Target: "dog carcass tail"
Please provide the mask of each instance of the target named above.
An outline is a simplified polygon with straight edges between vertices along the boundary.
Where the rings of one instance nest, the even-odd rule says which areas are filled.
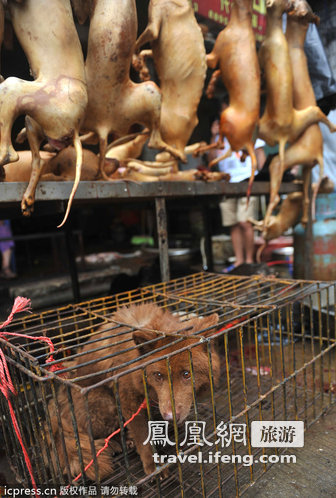
[[[68,217],[71,207],[73,199],[77,190],[80,179],[82,166],[83,157],[83,153],[81,141],[79,138],[78,132],[75,132],[74,139],[74,145],[76,153],[76,163],[75,178],[74,182],[68,202],[66,212],[62,222],[58,227],[58,228],[62,227],[65,223]]]

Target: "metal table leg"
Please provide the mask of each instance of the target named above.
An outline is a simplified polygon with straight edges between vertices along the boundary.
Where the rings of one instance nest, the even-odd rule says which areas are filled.
[[[211,231],[210,229],[211,223],[208,205],[202,202],[202,218],[203,224],[204,244],[204,248],[206,259],[206,266],[202,265],[204,270],[212,272],[213,270],[213,259],[212,246]]]
[[[155,197],[155,204],[157,224],[158,246],[159,250],[160,266],[161,277],[162,281],[170,281],[170,270],[169,263],[168,244],[167,219],[166,202],[164,198],[160,197]]]

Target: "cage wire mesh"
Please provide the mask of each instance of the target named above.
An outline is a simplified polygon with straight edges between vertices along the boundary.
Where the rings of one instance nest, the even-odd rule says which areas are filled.
[[[137,486],[139,496],[238,496],[268,468],[268,464],[244,465],[243,455],[259,456],[280,452],[275,448],[255,448],[251,446],[250,423],[256,420],[304,420],[306,429],[326,411],[335,400],[335,283],[276,279],[263,277],[238,277],[198,272],[183,278],[16,319],[5,330],[36,336],[46,335],[51,338],[56,350],[54,362],[46,363],[50,353],[47,343],[14,337],[0,340],[17,394],[11,398],[21,432],[32,463],[35,480],[41,486],[65,486],[75,482],[79,485]],[[140,305],[151,303],[174,314],[182,323],[167,342],[167,332],[154,324],[139,328],[115,319],[116,310],[132,304]],[[25,486],[31,485],[21,449],[14,432],[6,399],[0,396],[2,430],[8,458],[18,481]],[[234,440],[224,447],[218,436],[222,424],[246,424],[246,438]],[[164,422],[168,444],[142,443],[158,420]],[[147,456],[137,454],[132,439],[141,447],[163,456],[158,464],[144,470]],[[181,355],[189,365],[182,370],[184,397],[181,405],[175,370],[179,368]],[[133,432],[122,425],[144,398],[147,406],[136,417]],[[166,415],[156,392],[166,386],[173,413]],[[236,457],[231,465],[210,460],[215,451]],[[186,423],[191,428],[202,427],[202,440],[199,433],[186,444]],[[195,463],[168,458],[173,455],[199,455],[203,458]],[[107,449],[96,457],[107,437],[120,427],[120,432],[110,439]],[[200,368],[207,378],[201,394],[198,376]],[[196,318],[209,318],[195,329],[189,325]],[[213,315],[218,314],[218,324],[211,321]],[[51,373],[50,364],[61,369]],[[178,412],[189,409],[188,417]],[[160,385],[156,391],[152,388],[155,381]],[[91,466],[85,472],[85,467],[92,459]],[[168,429],[163,417],[170,420]]]

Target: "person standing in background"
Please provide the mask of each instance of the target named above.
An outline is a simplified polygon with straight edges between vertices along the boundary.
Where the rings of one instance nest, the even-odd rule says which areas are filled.
[[[0,250],[2,255],[2,268],[0,276],[6,279],[11,279],[16,277],[16,274],[12,271],[11,266],[13,253],[15,245],[14,240],[10,238],[13,236],[12,234],[10,222],[9,220],[0,220]],[[7,240],[1,240],[2,239],[9,239]]]
[[[225,198],[220,204],[222,223],[223,227],[230,227],[230,232],[235,260],[233,266],[232,264],[223,271],[228,272],[244,263],[250,264],[254,262],[254,229],[248,218],[258,219],[258,198],[251,196],[247,207],[247,197],[235,197]],[[242,151],[232,153],[232,155],[218,162],[218,167],[221,172],[229,173],[231,178],[229,183],[237,183],[248,179],[251,174],[251,158]],[[266,158],[264,150],[265,142],[258,138],[255,144],[255,150],[257,161],[257,168],[256,175],[264,165]],[[224,149],[218,149],[210,152],[209,160],[224,154],[229,150],[230,146],[225,137],[224,140]],[[212,137],[211,142],[217,141],[219,132],[219,120],[215,120],[211,126]]]

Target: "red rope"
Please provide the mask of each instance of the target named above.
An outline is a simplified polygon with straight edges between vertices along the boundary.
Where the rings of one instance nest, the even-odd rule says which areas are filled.
[[[98,458],[101,453],[108,447],[108,444],[111,438],[112,438],[122,430],[119,428],[108,436],[105,440],[105,444],[96,454],[96,458]],[[140,413],[142,409],[146,408],[147,404],[145,398],[144,400],[141,404],[138,409],[123,425],[123,427],[126,427],[129,423],[133,421],[136,416]],[[89,467],[93,464],[94,460],[92,459],[86,466],[83,471],[87,471]],[[82,473],[81,473],[76,476],[73,481],[77,481],[82,475]],[[68,487],[70,486],[69,484]]]
[[[31,462],[25,447],[15,414],[9,397],[11,393],[15,395],[17,394],[11,379],[5,356],[2,350],[0,348],[0,389],[7,401],[13,425],[16,435],[21,447],[34,490],[37,494],[37,488],[33,473]],[[0,329],[11,323],[15,314],[22,311],[30,311],[30,300],[22,297],[16,297],[12,310],[7,320],[0,325]],[[7,335],[21,335],[19,334],[9,334],[5,332],[1,332],[0,337]]]
[[[5,327],[7,325],[12,321],[15,314],[19,312],[26,311],[30,311],[31,304],[30,299],[29,299],[22,297],[17,297],[14,302],[11,312],[6,321],[4,322],[0,325],[0,329]]]
[[[11,379],[6,359],[2,349],[0,349],[0,389],[7,401],[14,429],[22,450],[27,468],[35,491],[37,493],[36,483],[33,474],[32,465],[25,447],[17,420],[10,399],[10,394],[17,395],[17,393]],[[31,303],[30,299],[23,297],[16,297],[10,314],[6,320],[0,325],[0,330],[11,323],[16,313],[26,311],[30,311]],[[20,333],[0,332],[0,338],[6,339],[7,336],[26,338],[30,340],[36,340],[46,342],[50,349],[50,354],[46,362],[47,363],[54,361],[53,354],[55,350],[54,346],[50,338],[44,336],[34,337]],[[60,365],[53,365],[47,368],[51,371],[56,371],[64,368]]]
[[[288,265],[292,264],[294,262],[291,260],[277,260],[275,261],[270,261],[266,263],[269,266],[285,264]]]
[[[241,317],[241,318],[233,320],[233,321],[225,325],[225,326],[218,330],[217,334],[230,328],[240,323],[246,319],[246,317]]]
[[[53,357],[55,350],[52,340],[50,338],[43,336],[34,337],[20,333],[0,332],[0,338],[6,339],[5,335],[6,336],[12,336],[17,337],[26,338],[30,340],[41,341],[46,342],[49,346],[50,350],[50,354],[45,363],[49,363],[55,361]],[[14,302],[12,310],[7,320],[0,325],[0,329],[11,323],[13,319],[15,314],[19,312],[26,311],[30,312],[31,303],[30,300],[24,297],[17,297]],[[63,369],[63,367],[61,363],[47,367],[49,371],[54,372]]]

